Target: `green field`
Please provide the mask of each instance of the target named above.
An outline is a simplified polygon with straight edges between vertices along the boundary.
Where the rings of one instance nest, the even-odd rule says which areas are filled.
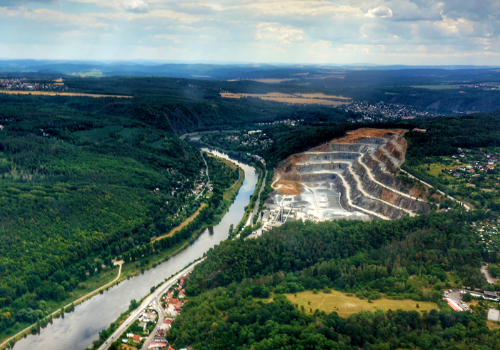
[[[372,311],[381,310],[383,311],[400,309],[404,311],[410,311],[414,310],[419,311],[429,311],[433,309],[437,309],[437,305],[432,302],[418,302],[410,299],[402,300],[392,300],[385,298],[374,300],[370,303],[365,299],[360,299],[354,295],[350,296],[341,292],[332,290],[332,292],[328,294],[321,292],[315,294],[311,291],[302,292],[294,294],[285,294],[288,300],[294,304],[298,304],[300,308],[302,305],[307,313],[311,308],[313,312],[318,309],[327,313],[336,312],[342,317],[348,317],[349,315],[363,311]],[[419,303],[419,308],[415,307]]]
[[[433,176],[437,177],[438,175],[442,173],[442,170],[447,170],[456,168],[466,166],[465,164],[458,163],[451,165],[447,165],[436,163],[427,164],[430,168],[431,169],[426,172]],[[450,173],[446,171],[445,175],[450,175]]]

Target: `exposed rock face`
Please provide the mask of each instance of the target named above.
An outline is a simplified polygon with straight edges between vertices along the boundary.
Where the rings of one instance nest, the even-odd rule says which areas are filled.
[[[293,155],[280,163],[275,172],[273,187],[279,190],[287,186],[297,189],[296,197],[287,198],[293,207],[303,211],[307,215],[323,220],[339,218],[344,212],[346,218],[352,217],[366,219],[372,218],[389,219],[397,219],[408,215],[412,216],[429,211],[429,205],[419,197],[427,194],[421,187],[403,184],[397,177],[399,166],[404,162],[407,145],[404,135],[405,130],[359,129],[342,138],[324,144],[302,153]]]

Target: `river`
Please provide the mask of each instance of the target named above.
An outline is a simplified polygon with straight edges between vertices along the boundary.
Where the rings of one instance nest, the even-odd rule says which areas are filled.
[[[150,292],[150,287],[156,285],[188,265],[220,242],[227,239],[230,225],[237,226],[244,213],[244,207],[248,205],[250,197],[253,193],[258,180],[258,172],[251,166],[239,162],[219,152],[212,151],[213,155],[230,160],[242,168],[245,173],[245,179],[234,202],[218,225],[214,226],[213,230],[205,229],[190,246],[165,262],[134,277],[121,283],[77,306],[73,312],[65,314],[64,318],[54,319],[52,324],[41,330],[40,335],[30,335],[16,343],[14,347],[17,350],[71,350],[75,349],[80,350],[91,346],[93,341],[97,339],[99,331],[105,329],[118,318],[121,313],[127,310],[131,299],[140,300]]]

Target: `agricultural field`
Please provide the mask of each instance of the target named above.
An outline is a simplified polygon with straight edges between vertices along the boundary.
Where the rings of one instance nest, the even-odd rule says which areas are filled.
[[[437,305],[432,302],[428,302],[416,301],[408,299],[404,300],[393,300],[385,298],[374,300],[370,302],[366,299],[361,299],[355,296],[333,290],[329,293],[325,293],[320,291],[316,294],[311,291],[306,291],[294,294],[285,294],[288,300],[293,304],[298,304],[299,308],[304,307],[307,313],[311,308],[313,312],[318,309],[327,313],[336,312],[342,317],[346,318],[352,314],[364,311],[372,311],[381,310],[383,311],[400,309],[404,311],[429,311],[433,309],[437,309]]]
[[[340,106],[350,102],[350,99],[345,97],[339,96],[328,95],[318,94],[298,94],[294,95],[277,92],[273,92],[265,94],[233,93],[220,93],[221,97],[226,98],[238,99],[248,97],[253,97],[268,101],[274,101],[283,103],[300,104],[314,104],[326,106]]]

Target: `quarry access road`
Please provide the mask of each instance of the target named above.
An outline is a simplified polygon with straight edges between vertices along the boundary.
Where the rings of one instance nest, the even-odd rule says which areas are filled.
[[[387,190],[395,193],[401,196],[414,200],[425,202],[425,201],[421,199],[399,191],[384,184],[378,181],[373,175],[371,170],[362,160],[364,153],[357,152],[341,151],[332,151],[330,152],[322,152],[320,153],[335,154],[349,153],[353,154],[358,155],[357,162],[364,167],[371,181],[379,185]],[[347,162],[337,161],[337,163],[347,164],[350,169],[352,166],[352,162]],[[308,164],[322,164],[322,162],[307,161]],[[377,158],[375,160],[381,164],[383,164],[383,162]],[[390,174],[387,170],[382,169],[383,172]],[[373,160],[374,159],[373,155],[369,153],[370,157],[371,155]],[[307,153],[314,153],[312,152],[304,152]]]
[[[358,185],[359,191],[366,197],[380,202],[390,206],[399,210],[400,210],[407,212],[410,216],[414,216],[417,215],[413,212],[402,207],[398,206],[395,205],[387,201],[380,199],[369,194],[363,189],[362,183],[360,179],[358,174],[350,167],[348,169],[353,176]]]
[[[390,220],[389,218],[383,215],[360,207],[353,204],[351,199],[350,196],[351,187],[350,186],[343,176],[344,175],[339,174],[338,176],[342,181],[345,188],[346,194],[346,198],[350,206],[357,209],[361,211],[385,220]]]
[[[412,175],[406,171],[400,168],[399,167],[399,161],[396,160],[384,146],[382,149],[385,153],[388,157],[389,156],[394,165],[402,172],[408,175],[409,177],[417,180],[423,184],[431,188],[435,188],[432,185]],[[470,206],[451,196],[446,194],[442,191],[438,189],[436,189],[438,193],[439,193],[450,199],[459,203],[468,211],[471,209]],[[392,143],[400,153],[404,156],[404,151],[403,153],[399,145]],[[404,161],[404,157],[401,163],[401,166]],[[418,200],[422,200],[420,199],[416,198]]]
[[[376,180],[368,166],[364,163],[363,163],[361,159],[361,155],[359,159],[358,157],[359,163],[363,166],[364,166],[371,181],[375,182],[376,183],[384,188],[397,194],[401,196],[409,198],[413,200],[424,202],[426,201],[416,197],[412,197],[411,195],[401,192],[393,188],[387,186],[377,180]]]
[[[468,211],[471,209],[470,206],[451,196],[446,194],[442,191],[438,189],[436,189],[437,192],[445,196],[450,199],[459,203]],[[423,184],[431,188],[433,188],[435,187],[414,176],[408,172],[402,169],[399,169],[400,171],[405,173],[406,174],[411,178],[415,179],[419,181]]]
[[[366,173],[370,180],[385,189],[389,191],[412,200],[420,201],[424,202],[423,200],[409,195],[405,193],[401,192],[382,183],[376,180],[371,170],[362,160],[364,153],[357,152],[337,151],[332,151],[330,152],[324,152],[322,153],[335,154],[343,154],[348,153],[359,156],[356,160],[366,171]],[[417,214],[412,211],[384,200],[371,195],[366,192],[363,187],[362,182],[358,174],[354,171],[353,162],[347,162],[337,161],[336,163],[346,164],[351,174],[358,185],[357,187],[364,196],[373,200],[375,200],[407,213],[411,216],[415,216]],[[331,173],[340,174],[336,171],[323,170],[325,171],[315,172],[313,173]],[[308,162],[303,164],[322,164],[322,162],[308,161]],[[316,199],[315,190],[310,189],[314,194]],[[317,212],[320,209],[316,208]]]

